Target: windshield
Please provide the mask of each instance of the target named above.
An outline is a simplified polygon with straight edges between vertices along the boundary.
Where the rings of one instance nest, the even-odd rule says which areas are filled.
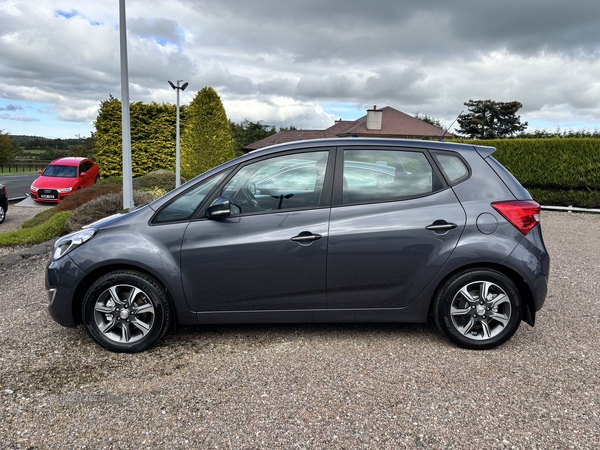
[[[42,175],[45,176],[52,177],[73,178],[77,177],[77,166],[49,165],[44,171]]]

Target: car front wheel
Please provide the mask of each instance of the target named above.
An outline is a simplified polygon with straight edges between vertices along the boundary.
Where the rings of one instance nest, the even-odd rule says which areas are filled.
[[[82,310],[82,321],[89,335],[101,346],[111,351],[132,353],[144,351],[149,348],[162,338],[168,329],[171,317],[171,312],[166,292],[155,279],[145,274],[134,271],[116,271],[107,274],[94,282],[87,292],[83,301]]]
[[[512,281],[500,272],[487,269],[478,269],[464,272],[448,280],[439,291],[434,301],[433,313],[435,322],[441,331],[452,341],[463,348],[484,350],[496,347],[507,341],[516,331],[520,324],[523,312],[522,300],[518,290]]]
[[[0,224],[4,222],[6,215],[6,208],[5,210],[4,205],[0,205]]]

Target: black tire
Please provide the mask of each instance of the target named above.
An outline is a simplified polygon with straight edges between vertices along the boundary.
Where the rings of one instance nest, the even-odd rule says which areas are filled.
[[[100,177],[98,174],[95,179],[94,184],[99,182],[100,181]]]
[[[0,224],[1,224],[5,221],[6,215],[6,207],[5,209],[4,205],[0,205]]]
[[[453,277],[446,282],[439,291],[434,301],[433,311],[434,319],[438,327],[449,339],[459,346],[467,349],[482,350],[493,348],[505,343],[517,330],[521,322],[523,311],[523,303],[518,289],[510,279],[501,273],[490,269],[479,269],[463,272]],[[484,297],[480,294],[484,291]]]
[[[82,321],[89,335],[100,345],[109,351],[132,353],[145,351],[161,339],[169,328],[171,317],[171,308],[164,288],[153,278],[140,272],[123,270],[109,273],[98,279],[88,290],[84,298],[82,306]]]

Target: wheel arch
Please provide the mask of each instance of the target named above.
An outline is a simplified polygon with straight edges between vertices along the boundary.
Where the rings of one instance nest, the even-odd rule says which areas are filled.
[[[520,274],[511,268],[501,264],[489,263],[473,263],[475,264],[466,265],[456,269],[449,273],[439,282],[431,299],[429,307],[429,314],[432,315],[435,299],[448,280],[465,271],[480,269],[490,269],[501,273],[510,279],[518,289],[524,304],[523,316],[522,320],[534,327],[535,319],[535,304],[532,291]]]
[[[81,324],[81,312],[84,298],[86,293],[95,281],[107,274],[114,271],[123,270],[127,270],[139,272],[153,278],[164,290],[173,314],[171,314],[171,321],[169,325],[174,332],[176,332],[177,326],[177,310],[170,291],[162,280],[157,276],[151,272],[141,267],[130,264],[113,264],[99,267],[87,274],[80,282],[76,288],[73,298],[72,308],[72,314],[76,324]]]

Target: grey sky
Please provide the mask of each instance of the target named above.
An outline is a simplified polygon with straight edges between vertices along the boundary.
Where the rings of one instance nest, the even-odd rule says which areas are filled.
[[[127,0],[128,41],[131,101],[175,102],[175,94],[166,81],[180,79],[191,83],[181,100],[186,104],[200,88],[210,85],[220,94],[229,117],[236,122],[246,119],[274,125],[293,125],[304,128],[325,128],[337,118],[355,119],[372,105],[390,106],[410,114],[418,113],[433,116],[449,126],[468,99],[519,100],[525,107],[519,112],[532,128],[600,130],[600,4],[597,0],[421,1],[374,0],[370,2],[347,0],[308,0],[301,2],[282,0]],[[32,134],[67,138],[90,133],[99,103],[111,94],[120,98],[118,1],[85,0],[1,0],[0,13],[0,128],[13,134]]]

